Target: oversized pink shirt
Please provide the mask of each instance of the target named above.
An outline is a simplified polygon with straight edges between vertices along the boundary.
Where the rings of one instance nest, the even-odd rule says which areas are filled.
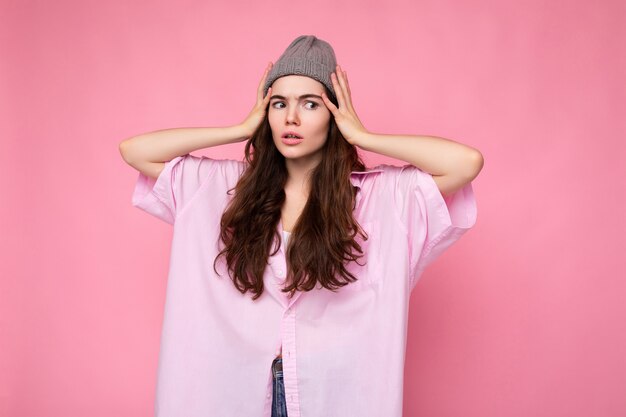
[[[139,173],[131,204],[174,226],[158,368],[155,409],[157,417],[220,417],[225,416],[270,417],[272,396],[271,364],[282,348],[284,382],[288,417],[402,417],[404,363],[410,294],[424,268],[475,224],[477,209],[471,182],[448,198],[441,195],[431,175],[409,164],[401,167],[383,164],[364,172],[351,172],[350,181],[359,188],[354,216],[371,238],[365,241],[358,238],[366,255],[358,261],[365,266],[352,263],[347,266],[359,279],[335,293],[320,286],[309,292],[297,292],[291,300],[281,290],[287,270],[284,246],[271,258],[263,276],[265,288],[261,297],[252,302],[250,291],[245,296],[235,288],[227,273],[223,257],[217,265],[221,278],[213,271],[213,261],[217,255],[220,217],[232,197],[226,192],[235,186],[246,165],[241,161],[215,159],[188,154],[169,161],[156,180]],[[280,222],[278,236],[284,236]]]

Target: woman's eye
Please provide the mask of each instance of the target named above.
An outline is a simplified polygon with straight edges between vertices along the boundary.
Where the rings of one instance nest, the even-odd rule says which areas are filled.
[[[315,109],[320,106],[319,105],[318,103],[312,101],[308,101],[304,104],[307,105],[313,105],[310,107],[307,108],[309,109]],[[282,102],[275,102],[271,105],[275,108],[284,108],[282,107],[278,107],[278,105],[284,105],[284,103]]]

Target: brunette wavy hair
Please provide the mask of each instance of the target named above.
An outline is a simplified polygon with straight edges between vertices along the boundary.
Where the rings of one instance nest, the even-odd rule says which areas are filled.
[[[322,160],[310,175],[311,188],[307,202],[293,229],[286,252],[287,272],[286,286],[281,290],[289,293],[290,298],[298,291],[311,291],[318,283],[332,291],[349,284],[357,279],[346,267],[345,261],[357,261],[363,254],[362,248],[355,239],[357,232],[367,240],[367,235],[353,217],[356,199],[356,187],[352,186],[349,178],[351,170],[362,171],[366,169],[355,147],[345,140],[331,115],[327,140],[322,149]],[[277,253],[280,248],[281,237],[277,227],[281,217],[281,209],[286,198],[284,189],[288,176],[284,157],[274,145],[267,110],[265,118],[245,145],[245,159],[248,165],[235,186],[227,192],[236,192],[221,218],[220,240],[225,245],[214,260],[213,268],[218,275],[215,265],[221,256],[225,256],[230,277],[237,289],[244,294],[249,290],[254,294],[253,301],[262,295],[264,287],[263,277],[269,256]],[[331,97],[326,87],[326,96]],[[331,101],[337,106],[334,96]]]

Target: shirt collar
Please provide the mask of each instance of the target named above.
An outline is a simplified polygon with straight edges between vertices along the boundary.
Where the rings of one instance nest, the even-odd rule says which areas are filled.
[[[351,171],[350,178],[350,180],[353,186],[356,186],[360,188],[362,182],[365,176],[369,174],[373,174],[383,172],[383,169],[369,169],[371,170],[361,171]]]

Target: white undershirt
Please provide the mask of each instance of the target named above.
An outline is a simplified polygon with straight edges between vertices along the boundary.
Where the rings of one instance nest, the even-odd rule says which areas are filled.
[[[286,245],[290,237],[291,233],[286,231],[283,231],[283,238],[285,245]]]

